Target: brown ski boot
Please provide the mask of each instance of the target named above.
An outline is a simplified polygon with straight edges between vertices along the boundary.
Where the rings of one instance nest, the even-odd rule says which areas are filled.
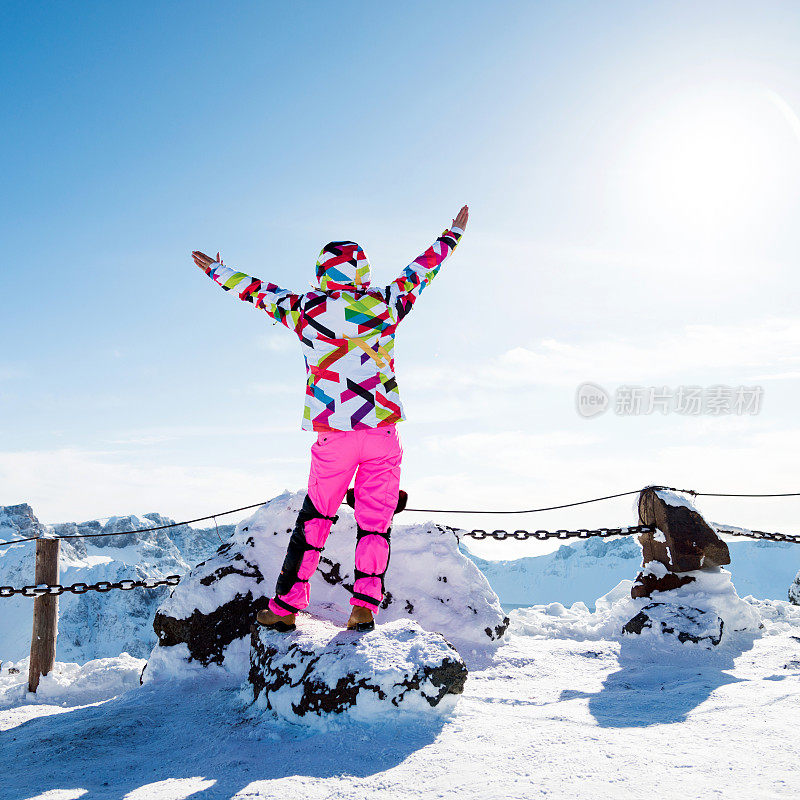
[[[352,611],[347,624],[347,630],[354,630],[358,632],[367,632],[375,629],[375,624],[372,611],[365,607],[356,605],[352,607]]]
[[[295,622],[296,618],[295,614],[289,614],[281,616],[277,615],[268,608],[258,611],[257,620],[259,624],[269,629],[281,632],[288,632],[293,631],[297,628]]]

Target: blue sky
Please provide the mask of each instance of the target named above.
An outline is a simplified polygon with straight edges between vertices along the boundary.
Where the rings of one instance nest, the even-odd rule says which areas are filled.
[[[298,344],[261,314],[217,290],[191,263],[190,250],[221,251],[228,263],[292,289],[307,288],[322,243],[352,237],[368,250],[376,281],[389,280],[432,241],[466,201],[472,216],[463,243],[399,333],[396,371],[409,420],[400,427],[405,449],[404,480],[417,505],[525,507],[661,483],[718,491],[797,490],[795,465],[800,433],[795,411],[800,372],[797,257],[800,187],[800,6],[771,3],[193,3],[4,4],[0,121],[4,191],[0,196],[2,352],[0,356],[0,504],[28,501],[47,522],[153,510],[183,518],[255,501],[305,485],[311,435],[300,431],[304,370]],[[574,391],[583,380],[603,385],[761,384],[765,407],[757,417],[689,418],[674,414],[583,419],[575,412]],[[728,522],[797,530],[797,501],[704,503],[709,514]],[[630,502],[623,502],[515,523],[568,526],[632,521]]]

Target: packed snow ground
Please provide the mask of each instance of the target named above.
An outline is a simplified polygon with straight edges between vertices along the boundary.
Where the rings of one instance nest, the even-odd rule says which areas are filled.
[[[592,613],[581,603],[567,609],[557,603],[513,612],[511,630],[490,666],[472,672],[452,713],[421,717],[388,714],[371,725],[342,720],[322,730],[288,724],[248,706],[238,684],[205,675],[193,680],[138,685],[110,699],[75,705],[78,694],[69,680],[33,702],[20,691],[25,672],[9,675],[5,664],[0,679],[0,715],[0,749],[3,755],[2,800],[109,798],[173,800],[231,798],[480,798],[484,800],[544,797],[569,798],[767,798],[796,797],[800,789],[800,608],[783,601],[748,601],[764,627],[754,633],[738,633],[710,652],[689,644],[664,648],[645,637],[619,636],[618,619],[628,584],[609,594]],[[128,687],[141,661],[127,658],[71,668],[74,676],[114,694]]]

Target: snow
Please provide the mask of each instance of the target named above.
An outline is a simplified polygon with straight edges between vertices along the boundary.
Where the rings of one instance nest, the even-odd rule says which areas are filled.
[[[692,501],[683,493],[681,493],[667,489],[656,489],[655,494],[665,503],[674,507],[685,507],[699,514],[699,512]]]
[[[621,628],[648,600],[630,599],[631,578],[638,572],[642,554],[633,537],[574,543],[546,556],[506,562],[486,562],[459,548],[481,567],[503,602],[529,605],[510,614],[511,626],[488,660],[472,665],[463,694],[442,713],[362,720],[345,719],[321,728],[295,725],[249,703],[250,687],[242,681],[250,651],[246,639],[233,642],[225,652],[229,670],[186,663],[187,653],[138,683],[144,661],[125,642],[153,645],[152,612],[168,591],[149,597],[140,590],[96,595],[96,605],[70,604],[89,597],[62,596],[58,663],[33,697],[26,692],[31,600],[0,599],[0,737],[3,759],[0,800],[164,800],[242,798],[437,800],[444,798],[500,800],[549,796],[593,800],[664,797],[795,798],[800,792],[800,607],[784,600],[800,561],[800,546],[770,542],[730,541],[731,567],[698,573],[699,581],[669,594],[669,601],[712,610],[726,621],[722,643],[711,649],[654,636],[621,635]],[[191,530],[173,538],[162,532],[73,547],[62,541],[62,583],[85,579],[167,575],[212,555],[219,543],[213,530],[200,541]],[[33,547],[28,543],[0,548],[0,585],[31,583]],[[45,531],[27,506],[0,508],[0,535],[7,540]],[[412,536],[410,553],[427,553]],[[142,527],[156,523],[139,518]]]
[[[118,657],[92,660],[83,665],[72,663],[57,662],[52,671],[41,679],[36,693],[28,693],[27,688],[29,658],[18,662],[4,662],[0,668],[0,708],[25,704],[76,706],[107,699],[139,686],[140,674],[145,662],[122,652]]]
[[[250,646],[249,636],[232,641],[225,649],[222,663],[218,664],[213,662],[204,667],[202,663],[192,659],[187,645],[183,643],[169,647],[154,647],[146,662],[146,667],[142,673],[142,683],[159,683],[188,680],[207,675],[222,680],[242,680],[249,670]]]
[[[713,652],[683,646],[669,659],[638,637],[621,636],[614,622],[629,586],[620,586],[596,603],[597,611],[557,604],[512,613],[512,629],[490,664],[470,672],[464,692],[449,713],[369,724],[348,720],[318,731],[258,712],[243,699],[240,685],[207,672],[193,680],[147,684],[121,692],[109,681],[109,699],[66,707],[57,704],[69,698],[67,685],[50,699],[53,705],[22,703],[0,710],[0,734],[3,744],[3,800],[90,795],[93,799],[270,798],[360,800],[366,798],[518,800],[544,796],[595,800],[660,797],[789,798],[800,792],[800,748],[797,735],[800,689],[800,608],[783,601],[747,600],[765,628],[742,633]]]
[[[566,544],[548,555],[493,562],[471,554],[464,538],[459,548],[484,574],[505,607],[527,606],[557,601],[568,607],[579,601],[593,609],[594,599],[621,581],[634,578],[641,565],[641,550],[634,536],[604,539],[598,538]],[[152,533],[94,539],[61,541],[61,583],[145,577],[158,578],[187,572],[194,564],[212,555],[220,544],[214,528],[200,531],[182,526],[174,529]],[[145,658],[157,641],[151,625],[156,608],[170,594],[167,587],[150,590],[114,591],[106,595],[61,596],[57,659],[82,663],[95,658],[112,657],[124,651]],[[800,569],[800,546],[795,544],[737,539],[728,541],[732,562],[730,568],[740,595],[784,600]],[[22,660],[29,653],[32,601],[26,597],[0,599],[0,659]],[[34,544],[22,543],[0,548],[0,585],[20,586],[32,583]],[[41,535],[47,530],[36,518],[29,505],[0,507],[0,540]],[[62,532],[107,532],[149,527],[170,521],[159,514],[140,517],[120,516],[107,521],[53,526]],[[220,526],[220,534],[227,540],[234,526]],[[237,659],[236,670],[245,667],[246,655]],[[800,603],[800,588],[795,588],[795,602]]]
[[[632,599],[629,592],[634,582],[627,580],[621,581],[615,588],[596,601],[596,611],[592,612],[584,603],[578,602],[567,608],[557,603],[515,610],[511,614],[510,632],[531,636],[557,636],[583,641],[616,638],[624,624],[650,603],[659,602],[698,608],[717,614],[725,623],[726,631],[723,637],[723,645],[739,646],[740,637],[733,635],[738,633],[746,636],[757,634],[762,623],[755,598],[744,600],[739,598],[727,569],[717,569],[683,573],[695,577],[695,582],[668,592],[654,592],[651,598]],[[671,650],[673,642],[648,642],[645,647],[661,646]],[[691,650],[690,644],[678,649]],[[796,619],[800,622],[800,608]]]

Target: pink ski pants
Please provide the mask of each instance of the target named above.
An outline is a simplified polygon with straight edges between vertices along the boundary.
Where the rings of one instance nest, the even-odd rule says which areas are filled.
[[[383,599],[383,579],[389,562],[390,546],[389,539],[391,522],[398,501],[402,455],[402,447],[395,424],[374,428],[344,431],[320,432],[311,449],[311,463],[307,497],[295,527],[275,594],[269,605],[274,614],[284,615],[301,610],[309,604],[309,580],[317,568],[321,552],[351,481],[355,473],[355,517],[358,529],[355,551],[355,579],[350,604],[368,607],[375,613]]]

